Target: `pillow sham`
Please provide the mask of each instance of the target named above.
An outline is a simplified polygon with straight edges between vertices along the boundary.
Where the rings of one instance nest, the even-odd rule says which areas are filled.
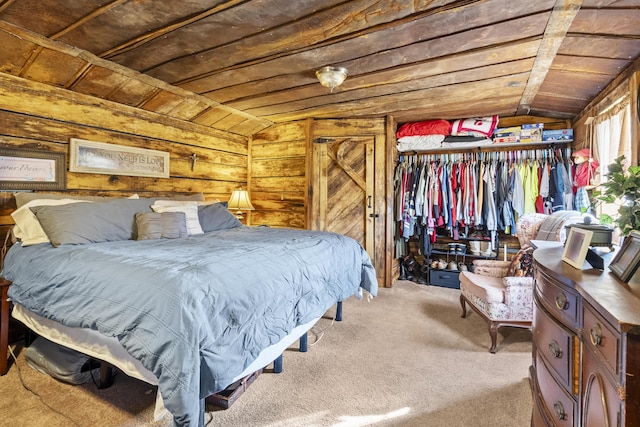
[[[15,224],[13,228],[13,234],[15,238],[22,242],[22,246],[28,246],[41,243],[50,243],[50,241],[35,215],[30,208],[37,206],[55,206],[81,202],[89,202],[75,199],[34,199],[26,203],[11,214]]]
[[[456,136],[477,136],[490,138],[497,126],[499,120],[498,116],[492,116],[490,117],[484,117],[455,120],[452,125],[451,135]]]
[[[182,212],[165,212],[163,213],[149,212],[135,214],[137,230],[137,240],[167,239],[184,238],[188,236],[186,221],[186,215]]]
[[[203,234],[204,232],[200,224],[198,214],[198,205],[196,201],[184,201],[162,200],[157,200],[151,207],[152,211],[161,213],[166,212],[183,212],[186,216],[187,228],[189,235]]]
[[[203,231],[207,232],[238,227],[242,225],[242,224],[232,213],[228,211],[226,202],[207,205],[198,206],[198,213],[199,221]]]
[[[156,199],[118,199],[113,201],[75,203],[57,206],[37,206],[30,208],[36,216],[54,248],[64,244],[82,244],[136,239],[135,220],[135,214],[139,212],[152,212],[151,206]]]

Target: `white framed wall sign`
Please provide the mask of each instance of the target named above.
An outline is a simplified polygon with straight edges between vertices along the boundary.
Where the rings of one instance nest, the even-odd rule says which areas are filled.
[[[124,146],[114,144],[90,141],[81,139],[70,138],[70,164],[68,169],[72,172],[151,177],[169,178],[169,152]]]

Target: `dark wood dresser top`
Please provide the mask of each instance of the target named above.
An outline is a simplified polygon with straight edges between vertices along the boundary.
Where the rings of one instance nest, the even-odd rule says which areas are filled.
[[[562,261],[563,247],[559,242],[557,246],[539,248],[534,251],[534,257],[538,268],[567,285],[575,288],[583,297],[587,301],[613,324],[619,325],[620,331],[629,334],[640,335],[640,269],[626,284],[619,279],[607,268],[615,255],[615,252],[603,255],[605,262],[605,271],[594,269],[585,261],[581,270],[577,269]]]

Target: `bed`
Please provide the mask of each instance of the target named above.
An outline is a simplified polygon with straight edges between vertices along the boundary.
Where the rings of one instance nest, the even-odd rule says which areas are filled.
[[[247,373],[265,366],[295,340],[302,335],[333,305],[351,296],[361,297],[365,290],[371,297],[377,294],[376,275],[368,255],[356,241],[344,236],[327,232],[243,226],[220,204],[202,206],[194,202],[162,203],[152,199],[119,200],[24,207],[36,218],[49,242],[31,243],[28,236],[12,246],[6,255],[2,275],[11,282],[9,297],[15,306],[14,314],[30,327],[80,351],[97,356],[96,351],[127,373],[157,385],[162,404],[172,414],[176,425],[195,426],[203,423],[204,397],[223,389]],[[70,338],[78,330],[85,341]],[[148,222],[154,222],[154,233],[149,234]]]

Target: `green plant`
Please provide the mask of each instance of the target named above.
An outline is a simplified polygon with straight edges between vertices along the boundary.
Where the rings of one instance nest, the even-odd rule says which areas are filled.
[[[600,184],[596,190],[592,194],[595,199],[603,203],[613,203],[620,204],[615,218],[605,213],[600,214],[599,218],[601,223],[606,224],[614,224],[620,229],[621,235],[627,236],[631,231],[640,229],[640,166],[630,166],[625,172],[624,165],[625,156],[620,156],[612,163],[608,165],[608,172],[604,175],[607,177],[607,181]]]

